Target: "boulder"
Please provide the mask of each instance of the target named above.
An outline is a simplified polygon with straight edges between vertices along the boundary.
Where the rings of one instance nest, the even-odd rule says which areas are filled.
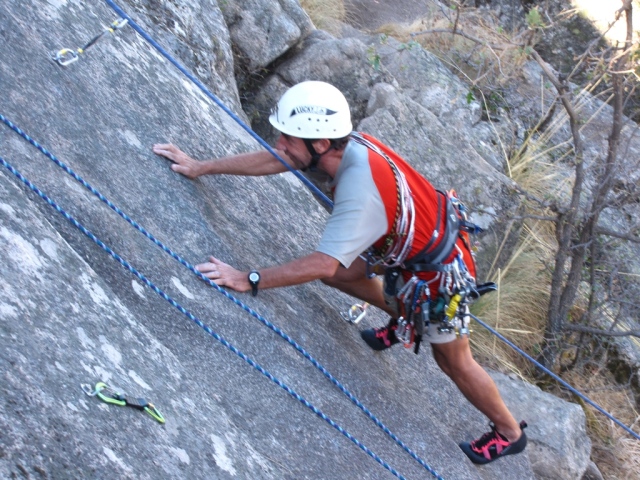
[[[364,117],[372,86],[379,81],[393,81],[389,75],[372,67],[367,55],[367,47],[357,38],[336,39],[324,31],[315,30],[298,47],[296,53],[278,65],[273,74],[267,77],[256,93],[254,99],[244,106],[252,121],[252,128],[265,139],[272,140],[277,136],[268,122],[268,114],[273,106],[284,92],[293,85],[306,80],[317,80],[331,83],[343,92],[349,102],[354,125]]]
[[[588,467],[583,476],[581,480],[604,480],[604,478],[602,474],[595,463],[594,462],[590,462]]]
[[[224,18],[229,29],[234,46],[237,50],[237,58],[249,72],[254,72],[267,66],[286,52],[314,29],[312,22],[299,3],[293,0],[281,0],[273,2],[268,2],[261,0],[231,0],[220,3]]]
[[[423,48],[416,41],[401,42],[385,35],[369,36],[364,42],[368,45],[368,54],[378,59],[382,69],[391,74],[406,96],[430,111],[448,130],[448,137],[458,143],[470,146],[495,169],[506,174],[506,152],[516,140],[515,136],[517,128],[505,113],[500,111],[488,117],[482,108],[481,99],[476,99],[470,87],[455,75],[434,55]]]
[[[151,0],[131,0],[126,3],[130,7],[128,14],[145,29],[172,55],[177,59],[191,72],[234,111],[239,115],[243,116],[234,71],[234,58],[232,52],[232,41],[222,12],[216,0],[158,2]],[[99,25],[105,25],[106,21],[98,22],[94,20],[86,28],[79,25],[69,30],[73,33],[71,45],[81,46],[80,39],[88,39],[99,32]],[[73,21],[72,16],[85,5],[77,6],[72,4],[64,8],[65,2],[50,2],[49,9],[69,22]],[[114,16],[112,12],[103,17],[96,13],[96,18],[108,19]],[[66,31],[64,34],[53,38],[61,39],[71,37]],[[110,47],[104,46],[93,50],[102,50]],[[117,54],[111,46],[111,54]],[[135,58],[128,57],[131,62],[135,62]],[[174,68],[167,64],[169,71]]]

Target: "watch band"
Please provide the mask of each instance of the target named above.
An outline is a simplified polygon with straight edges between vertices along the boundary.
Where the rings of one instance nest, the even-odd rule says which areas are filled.
[[[260,275],[258,271],[256,270],[251,270],[248,275],[248,279],[249,283],[251,286],[252,290],[252,294],[253,296],[257,296],[258,292],[258,287],[260,280]]]

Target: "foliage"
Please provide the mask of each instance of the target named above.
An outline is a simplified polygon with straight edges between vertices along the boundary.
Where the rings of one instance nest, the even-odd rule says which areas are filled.
[[[544,254],[542,244],[538,241],[543,225],[533,225],[533,229],[524,227],[516,252],[505,267],[494,271],[489,279],[499,286],[498,291],[494,294],[484,296],[472,307],[473,313],[480,317],[498,332],[506,336],[526,351],[534,351],[542,343],[546,318],[546,306],[548,302],[548,272],[535,260]],[[533,373],[533,367],[516,352],[483,329],[476,328],[471,338],[474,352],[483,363],[499,370],[507,370],[518,375],[528,377]]]
[[[533,29],[536,28],[542,28],[544,25],[542,18],[540,14],[539,8],[537,6],[530,9],[526,16],[526,20],[528,27]]]
[[[381,58],[379,54],[378,54],[373,46],[370,46],[367,50],[367,56],[369,63],[373,69],[378,70],[380,69],[381,65]]]

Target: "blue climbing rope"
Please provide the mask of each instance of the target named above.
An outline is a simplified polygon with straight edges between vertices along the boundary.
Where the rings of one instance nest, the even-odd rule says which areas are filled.
[[[579,397],[618,425],[638,440],[640,440],[640,435],[635,432],[634,431],[594,402],[544,366],[494,329],[474,315],[470,314],[471,317],[482,326],[528,360],[535,366],[550,376],[566,388],[575,395]]]
[[[279,161],[291,172],[296,176],[324,203],[331,209],[333,207],[333,203],[328,197],[303,175],[298,171],[290,166],[267,142],[258,135],[219,99],[216,95],[209,91],[205,85],[201,82],[183,66],[136,23],[127,13],[111,0],[105,0],[108,5],[120,16],[128,21],[129,25],[137,32],[162,55],[199,88],[202,92],[222,109],[261,145]]]
[[[399,446],[431,474],[438,479],[442,478],[429,464],[420,457],[398,437],[392,432],[320,363],[285,332],[205,276],[192,265],[164,244],[129,216],[70,168],[19,127],[0,113],[0,120],[12,130],[23,138],[93,194],[137,230],[177,261],[188,269],[198,277],[277,334],[286,341],[314,366],[356,406]]]
[[[0,163],[17,178],[78,229],[123,266],[127,270],[133,274],[157,294],[186,316],[224,346],[285,391],[338,431],[391,473],[398,478],[403,479],[405,478],[389,465],[376,454],[320,410],[288,386],[209,327],[197,317],[183,307],[148,279],[123,258],[102,241],[44,193],[3,158],[0,156]]]

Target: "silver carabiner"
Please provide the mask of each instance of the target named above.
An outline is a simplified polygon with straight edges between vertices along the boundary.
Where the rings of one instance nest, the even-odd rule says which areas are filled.
[[[122,18],[115,20],[111,25],[112,28],[116,29],[120,29],[127,25],[128,23],[128,19]]]
[[[400,316],[397,321],[398,323],[397,327],[394,333],[400,342],[404,344],[404,346],[408,348],[412,344],[414,327],[411,323],[407,321],[404,317]]]
[[[347,312],[341,312],[341,317],[346,321],[354,325],[359,323],[366,315],[366,310],[369,305],[367,302],[363,304],[355,304],[351,306]]]
[[[78,60],[80,54],[84,53],[89,48],[92,46],[104,36],[110,33],[114,33],[115,31],[124,28],[128,23],[128,19],[120,18],[111,23],[109,27],[93,38],[84,46],[75,50],[67,48],[64,48],[52,55],[53,60],[62,66],[66,66]]]
[[[99,392],[99,390],[92,387],[88,384],[81,384],[81,387],[85,394],[89,396],[96,396]]]
[[[78,60],[79,57],[77,52],[75,50],[64,48],[52,55],[53,60],[62,66],[66,66]]]
[[[98,382],[95,386],[95,388],[88,384],[81,384],[81,387],[85,394],[89,396],[96,396],[102,391],[108,388],[106,384],[102,382]]]

